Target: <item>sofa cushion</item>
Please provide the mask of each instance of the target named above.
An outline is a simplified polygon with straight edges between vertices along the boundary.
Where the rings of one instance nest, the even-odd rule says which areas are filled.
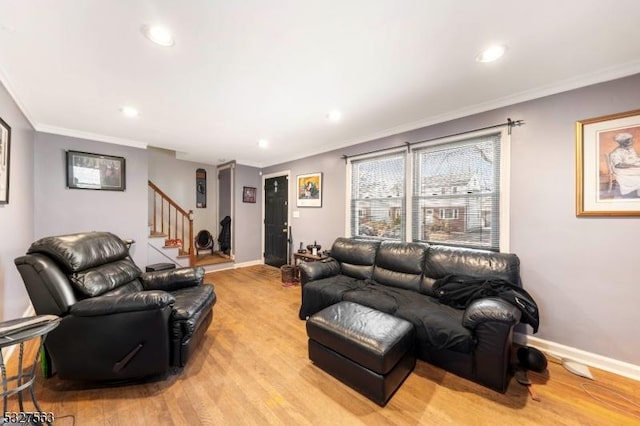
[[[69,278],[73,287],[82,295],[86,297],[93,297],[101,295],[137,279],[141,272],[131,259],[127,258],[96,266],[83,271],[70,274]]]
[[[419,292],[421,287],[422,273],[422,269],[425,257],[429,246],[421,243],[410,243],[392,242],[382,242],[376,255],[373,273],[373,280],[377,283],[390,286],[402,288]]]
[[[435,281],[449,275],[461,275],[480,278],[485,277],[499,278],[521,286],[519,271],[519,259],[515,254],[491,252],[486,250],[470,249],[437,245],[431,245],[425,258],[424,267],[424,274],[421,285],[421,292],[431,296],[435,296],[432,287]]]
[[[462,325],[462,318],[464,311],[440,304],[436,299],[421,294],[414,291],[386,286],[375,283],[369,282],[364,286],[345,292],[342,300],[352,302],[378,310],[404,319],[414,324],[417,338],[433,348],[450,350],[467,353],[473,350],[475,343],[471,331]]]
[[[380,241],[372,240],[360,240],[348,238],[338,238],[334,243],[331,250],[331,256],[341,264],[341,273],[349,277],[360,279],[367,279],[371,278],[377,250],[380,245]]]
[[[117,236],[108,232],[90,232],[59,236],[46,237],[32,243],[27,254],[42,253],[52,258],[68,273],[81,271],[128,257],[128,251],[125,243]]]
[[[145,291],[140,280],[136,279],[124,285],[118,287],[112,290],[102,294],[102,295],[107,296],[117,296],[134,293],[138,292]]]
[[[309,282],[302,286],[302,302],[299,314],[299,319],[304,319],[325,308],[341,301],[344,293],[364,285],[363,281],[344,275],[337,275],[331,277]]]
[[[416,298],[413,302],[401,305],[395,315],[412,323],[415,327],[417,339],[424,344],[436,349],[446,349],[457,352],[470,353],[474,350],[476,343],[471,331],[462,325],[463,310],[458,310],[439,303],[434,299],[424,295],[416,294]]]
[[[200,285],[176,290],[170,293],[175,299],[171,315],[171,337],[177,339],[190,338],[194,331],[200,317],[207,314],[210,309],[206,306],[212,307],[216,301],[216,296],[213,290],[213,286],[209,284]]]

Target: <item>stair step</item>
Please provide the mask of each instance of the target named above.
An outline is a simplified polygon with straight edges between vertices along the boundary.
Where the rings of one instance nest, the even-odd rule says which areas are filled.
[[[167,236],[167,234],[159,232],[151,232],[149,236],[151,238],[166,238]]]

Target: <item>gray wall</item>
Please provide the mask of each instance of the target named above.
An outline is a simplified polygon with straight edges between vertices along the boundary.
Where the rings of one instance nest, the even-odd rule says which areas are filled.
[[[235,180],[233,200],[235,208],[234,217],[232,217],[232,229],[235,235],[232,234],[235,258],[236,263],[257,261],[262,258],[261,235],[262,230],[261,217],[262,200],[261,177],[257,168],[243,165],[236,165],[235,170]],[[243,203],[242,191],[244,186],[257,188],[256,195],[256,203]]]
[[[264,174],[289,169],[294,179],[297,174],[323,171],[325,180],[323,207],[319,209],[298,208],[301,217],[292,219],[296,248],[301,240],[307,242],[315,239],[328,247],[335,238],[344,234],[346,185],[345,164],[340,155],[358,153],[470,130],[503,122],[508,118],[525,120],[526,126],[513,129],[511,151],[511,250],[520,257],[523,282],[540,307],[541,325],[537,337],[640,366],[640,335],[637,330],[640,317],[637,302],[640,298],[640,287],[636,273],[638,238],[640,234],[640,218],[577,218],[575,214],[575,122],[580,120],[639,108],[640,74],[630,77],[510,106],[313,157],[274,166],[263,170]],[[292,210],[296,209],[293,193],[289,202]]]
[[[35,132],[7,91],[4,86],[0,83],[0,116],[11,128],[9,203],[0,205],[0,320],[12,319],[23,315],[30,303],[21,278],[13,262],[15,258],[24,254],[33,240],[34,201],[33,190],[33,157]]]
[[[149,163],[148,168],[148,178],[185,210],[194,210],[194,237],[201,229],[208,229],[216,239],[218,226],[216,220],[217,210],[216,203],[217,171],[215,166],[176,159],[174,151],[163,150],[149,147],[148,152]],[[196,208],[196,171],[199,167],[207,171],[207,208]],[[151,204],[149,214],[148,223],[151,223],[153,213]]]
[[[148,187],[147,183],[148,169],[147,150],[63,136],[41,133],[37,133],[36,137],[34,158],[35,172],[35,215],[34,230],[35,238],[54,235],[90,231],[109,231],[123,238],[131,238],[137,241],[131,251],[134,261],[141,267],[147,263],[147,236],[148,230],[147,199]],[[65,150],[75,150],[108,155],[120,156],[126,158],[126,191],[106,191],[71,189],[66,188],[66,165]]]

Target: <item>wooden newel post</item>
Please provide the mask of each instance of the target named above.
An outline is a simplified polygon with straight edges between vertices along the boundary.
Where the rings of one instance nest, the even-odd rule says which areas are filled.
[[[188,214],[189,224],[189,260],[190,266],[195,266],[195,253],[194,246],[193,223],[193,210],[189,210]]]

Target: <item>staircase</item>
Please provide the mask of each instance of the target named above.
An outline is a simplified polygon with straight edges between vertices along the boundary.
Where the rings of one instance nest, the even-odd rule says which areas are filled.
[[[199,266],[204,267],[206,272],[229,268],[234,265],[234,258],[217,254],[215,256],[207,255],[196,256],[194,244],[193,221],[193,210],[187,211],[181,207],[152,182],[148,180],[149,194],[149,204],[152,215],[149,231],[147,257],[147,265],[162,263],[173,263],[176,267]]]
[[[176,268],[190,266],[190,256],[182,254],[180,248],[176,247],[166,246],[165,243],[167,237],[163,234],[158,234],[154,235],[150,235],[148,240],[147,263],[149,265],[159,263],[172,263],[176,265]]]
[[[193,225],[193,210],[187,211],[181,207],[152,182],[148,181],[153,206],[151,222],[149,226],[148,255],[148,264],[161,263],[174,263],[176,267],[191,266],[195,265]]]

